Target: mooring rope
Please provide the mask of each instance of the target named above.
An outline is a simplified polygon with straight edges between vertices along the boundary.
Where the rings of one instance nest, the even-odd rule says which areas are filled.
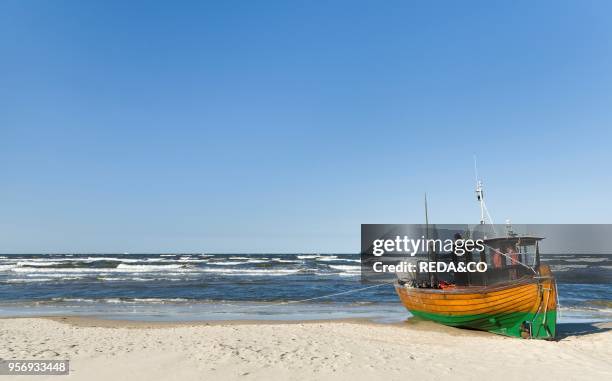
[[[335,296],[348,294],[362,291],[388,285],[394,283],[395,281],[394,279],[393,281],[385,282],[378,284],[357,289],[340,292],[321,296],[304,299],[298,300],[294,300],[288,301],[254,306],[246,307],[234,312],[241,313],[239,312],[255,309],[272,307],[276,306],[293,304],[306,302],[333,297]]]
[[[255,306],[244,307],[239,310],[234,312],[239,313],[245,311],[256,309],[266,308],[284,305],[294,304],[307,302],[317,300],[324,299],[336,296],[349,294],[388,285],[393,283],[397,280],[392,280],[394,281],[385,282],[378,284],[357,289],[334,293],[316,297],[309,298],[298,300],[294,300]],[[490,246],[483,244],[486,247],[497,253],[502,255],[510,260],[523,266],[530,270],[537,275],[537,272],[531,267]]]

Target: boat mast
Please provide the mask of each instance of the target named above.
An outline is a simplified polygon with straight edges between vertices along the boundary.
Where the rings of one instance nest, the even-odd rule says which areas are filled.
[[[425,224],[426,230],[425,234],[426,244],[429,238],[429,228],[428,217],[428,213],[427,196],[425,192],[424,197],[425,217]],[[432,260],[430,258],[429,246],[427,246],[427,249],[428,261]]]
[[[480,205],[480,224],[483,225],[485,224],[485,213],[489,223],[492,225],[494,224],[492,219],[489,213],[484,200],[483,182],[479,179],[478,174],[476,161],[476,157],[474,154],[474,165],[476,185],[476,189],[475,194],[476,192],[477,200]]]
[[[427,250],[427,254],[428,262],[437,262],[437,258],[436,254],[433,250],[429,244],[429,229],[428,212],[427,197],[425,192],[424,198],[426,230],[425,235]],[[431,272],[433,273],[429,273],[429,279],[430,285],[437,285],[438,281],[436,272]]]
[[[424,197],[424,201],[425,215],[426,233],[426,238],[429,238],[427,237],[428,233],[428,213],[427,196],[425,192]]]
[[[484,218],[485,218],[484,214],[485,210],[484,201],[484,196],[483,191],[482,182],[478,177],[477,165],[476,161],[476,157],[475,155],[473,156],[474,160],[474,166],[476,185],[476,191],[477,201],[479,202],[480,206],[480,224],[483,225],[485,221]]]

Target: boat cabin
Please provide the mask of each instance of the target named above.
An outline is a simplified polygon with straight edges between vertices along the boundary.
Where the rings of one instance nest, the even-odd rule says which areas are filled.
[[[526,276],[532,276],[538,271],[539,265],[539,242],[544,238],[533,236],[524,236],[512,235],[514,236],[484,239],[485,248],[484,252],[478,253],[480,258],[473,258],[473,260],[479,260],[487,263],[488,267],[487,272],[475,274],[470,273],[466,280],[466,285],[487,285],[514,280]]]
[[[417,273],[413,283],[419,287],[434,288],[442,288],[450,286],[486,286],[508,282],[529,276],[533,276],[538,273],[540,264],[539,253],[539,242],[543,237],[529,236],[509,235],[511,236],[483,239],[485,249],[481,251],[474,251],[459,255],[453,253],[443,254],[432,253],[432,257],[436,261],[449,263],[453,262],[456,268],[459,263],[466,264],[470,262],[483,262],[487,264],[487,270],[483,272],[425,273]]]

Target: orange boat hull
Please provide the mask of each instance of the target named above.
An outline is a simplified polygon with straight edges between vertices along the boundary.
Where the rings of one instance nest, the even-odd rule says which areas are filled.
[[[396,290],[403,304],[413,315],[447,325],[488,331],[509,336],[552,339],[555,335],[557,298],[556,283],[547,267],[542,266],[540,276],[528,277],[509,283],[494,286],[462,287],[455,287],[444,289],[417,288],[396,284]]]

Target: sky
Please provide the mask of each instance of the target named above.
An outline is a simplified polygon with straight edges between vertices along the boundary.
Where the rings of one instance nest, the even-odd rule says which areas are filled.
[[[431,223],[477,223],[480,209],[474,194],[474,154],[485,189],[486,202],[495,223],[611,223],[612,61],[612,3],[604,1],[317,1],[129,1],[0,1],[0,253],[94,252],[359,252],[361,223],[423,223],[423,194],[427,193]]]

